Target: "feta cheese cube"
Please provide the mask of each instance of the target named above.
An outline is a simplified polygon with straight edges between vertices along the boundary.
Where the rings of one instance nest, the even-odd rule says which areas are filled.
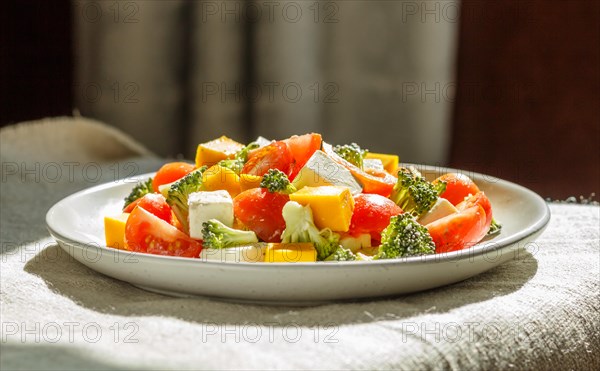
[[[458,212],[455,206],[452,205],[449,201],[445,199],[440,197],[428,212],[421,216],[418,220],[419,224],[425,225],[433,222],[444,217]]]
[[[362,187],[353,176],[350,171],[330,158],[324,151],[317,150],[300,171],[292,183],[296,188],[300,189],[307,186],[315,187],[320,186],[340,186],[348,188],[352,194],[358,194],[362,192]]]
[[[366,169],[371,169],[383,171],[385,170],[383,163],[380,159],[371,159],[365,158],[363,161],[363,168]]]
[[[265,138],[261,136],[259,136],[255,141],[259,146],[259,148],[261,148],[268,145],[272,143],[272,141]]]
[[[234,221],[233,206],[233,200],[228,192],[223,190],[208,192],[199,192],[191,193],[188,198],[189,214],[189,225],[190,237],[196,239],[202,239],[202,224],[211,219],[216,219],[228,226],[232,227]]]

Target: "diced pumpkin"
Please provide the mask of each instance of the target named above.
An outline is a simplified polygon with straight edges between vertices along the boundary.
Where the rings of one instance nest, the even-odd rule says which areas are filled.
[[[316,262],[317,257],[317,253],[312,243],[269,243],[266,250],[264,261],[270,263],[286,263],[309,262]]]
[[[198,145],[195,161],[196,167],[197,168],[205,165],[209,167],[219,162],[219,161],[235,157],[233,156],[245,146],[225,136],[220,137],[220,138],[204,143]]]
[[[366,156],[367,159],[377,159],[381,160],[385,170],[389,173],[395,176],[397,175],[397,171],[399,162],[399,157],[396,155],[389,154],[373,153],[369,152]]]
[[[319,187],[305,187],[290,195],[290,200],[295,201],[304,206],[308,205],[311,207],[315,224],[319,229],[329,228],[335,231],[348,232],[354,208],[354,200],[348,188],[337,186],[321,186]]]
[[[263,177],[250,174],[240,174],[239,179],[240,177],[240,185],[241,191],[243,191],[254,188],[259,188],[262,178]]]
[[[230,194],[232,198],[241,193],[240,182],[239,176],[232,170],[218,165],[214,165],[206,170],[203,174],[203,189],[206,191],[226,190]]]
[[[126,249],[124,238],[125,234],[125,228],[126,222],[129,216],[129,213],[123,213],[113,217],[109,216],[105,216],[104,219],[105,235],[106,245],[118,249]]]

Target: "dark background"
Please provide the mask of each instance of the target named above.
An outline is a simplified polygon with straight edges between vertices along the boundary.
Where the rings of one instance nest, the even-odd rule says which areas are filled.
[[[463,0],[459,39],[457,96],[453,124],[453,137],[450,166],[486,173],[524,185],[547,197],[558,199],[600,192],[600,2],[573,0],[493,1]],[[0,126],[41,117],[71,114],[74,106],[72,89],[73,81],[71,4],[67,1],[28,1],[5,1],[0,17],[1,37],[1,95]]]

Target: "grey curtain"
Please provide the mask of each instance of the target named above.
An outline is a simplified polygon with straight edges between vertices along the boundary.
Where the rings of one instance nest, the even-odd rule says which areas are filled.
[[[97,118],[122,129],[161,155],[182,155],[192,159],[196,144],[225,134],[245,143],[259,135],[275,139],[311,131],[322,132],[328,142],[336,143],[357,142],[373,151],[398,153],[403,161],[438,164],[445,164],[449,143],[449,129],[454,93],[454,67],[460,3],[453,1],[201,1],[74,1],[76,75],[75,94],[78,108],[83,115]]]

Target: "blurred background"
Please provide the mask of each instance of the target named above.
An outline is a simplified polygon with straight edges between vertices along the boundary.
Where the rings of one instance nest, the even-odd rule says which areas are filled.
[[[245,143],[261,135],[273,140],[313,131],[322,133],[327,141],[336,144],[354,141],[373,151],[399,153],[402,161],[454,167],[485,173],[525,185],[545,197],[560,199],[600,192],[600,2],[579,0],[431,1],[58,1],[6,1],[1,15],[1,126],[48,116],[79,114],[101,120],[126,132],[160,155],[192,158],[197,144],[224,134]]]

